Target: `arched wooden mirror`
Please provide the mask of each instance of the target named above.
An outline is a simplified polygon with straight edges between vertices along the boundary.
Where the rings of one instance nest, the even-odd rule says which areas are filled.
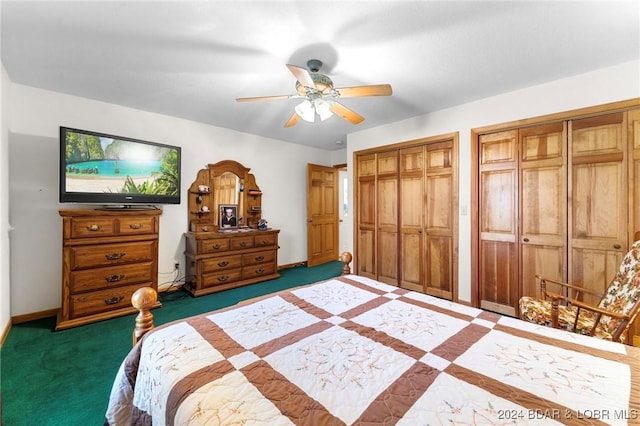
[[[233,160],[225,160],[214,164],[209,164],[206,168],[199,171],[196,179],[192,184],[189,190],[189,230],[196,232],[204,232],[217,231],[220,226],[220,206],[236,206],[237,219],[236,226],[240,228],[243,227],[256,228],[261,215],[261,192],[256,183],[253,175],[249,173],[250,169]]]

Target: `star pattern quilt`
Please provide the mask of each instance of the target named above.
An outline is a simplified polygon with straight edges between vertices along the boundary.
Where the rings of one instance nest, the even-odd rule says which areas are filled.
[[[106,414],[106,425],[379,425],[636,424],[640,423],[640,349],[544,327],[352,275],[348,275],[250,300],[232,307],[176,321],[151,331],[134,347],[117,372]]]

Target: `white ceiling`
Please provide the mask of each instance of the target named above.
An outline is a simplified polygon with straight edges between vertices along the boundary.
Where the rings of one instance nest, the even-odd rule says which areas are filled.
[[[2,63],[13,82],[205,123],[328,150],[342,148],[335,141],[345,141],[346,134],[498,94],[640,58],[640,1],[413,1],[335,2],[299,1],[295,2],[233,1],[104,1],[5,1],[0,2]],[[235,102],[237,97],[295,94],[295,79],[284,64],[303,66],[313,57],[326,63],[321,72],[330,75],[337,87],[390,83],[394,89],[391,97],[344,98],[341,102],[366,118],[357,127],[335,116],[322,123],[300,122],[292,128],[283,128],[299,99],[244,103]]]

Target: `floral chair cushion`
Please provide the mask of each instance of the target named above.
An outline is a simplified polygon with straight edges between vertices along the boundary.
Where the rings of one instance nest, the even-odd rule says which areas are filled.
[[[607,289],[606,293],[597,307],[611,311],[629,315],[640,299],[640,241],[636,241],[623,259],[618,271]],[[566,306],[560,305],[558,309],[558,327],[564,329],[582,334],[589,334],[597,317],[593,312],[581,309],[576,330],[573,330],[577,308],[573,306]],[[520,299],[519,303],[521,319],[547,326],[551,326],[551,301],[538,299],[525,296]],[[594,332],[594,336],[607,340],[612,340],[613,335],[620,324],[620,320],[603,314]],[[620,341],[624,342],[624,334],[621,334]]]
[[[519,302],[520,308],[520,318],[530,322],[550,327],[552,326],[552,316],[551,312],[552,306],[551,301],[537,299],[533,297],[525,297],[521,298]],[[577,307],[560,305],[558,308],[558,328],[577,332],[581,334],[589,334],[595,320],[595,316],[591,311],[581,310],[577,326],[577,330],[573,329]],[[597,336],[609,340],[613,339],[611,333],[606,333],[609,335]]]
[[[640,269],[640,241],[636,241],[632,246],[630,250],[624,258],[616,275],[610,284],[605,295],[599,305],[600,308],[624,314],[629,314],[632,308],[637,304],[640,299],[640,284],[636,274]],[[620,323],[620,320],[607,316],[603,316],[599,325],[609,332],[613,333]]]

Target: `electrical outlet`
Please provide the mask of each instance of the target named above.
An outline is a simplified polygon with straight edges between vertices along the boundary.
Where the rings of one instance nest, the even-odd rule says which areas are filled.
[[[174,270],[178,270],[180,266],[180,263],[176,260],[174,264]]]

